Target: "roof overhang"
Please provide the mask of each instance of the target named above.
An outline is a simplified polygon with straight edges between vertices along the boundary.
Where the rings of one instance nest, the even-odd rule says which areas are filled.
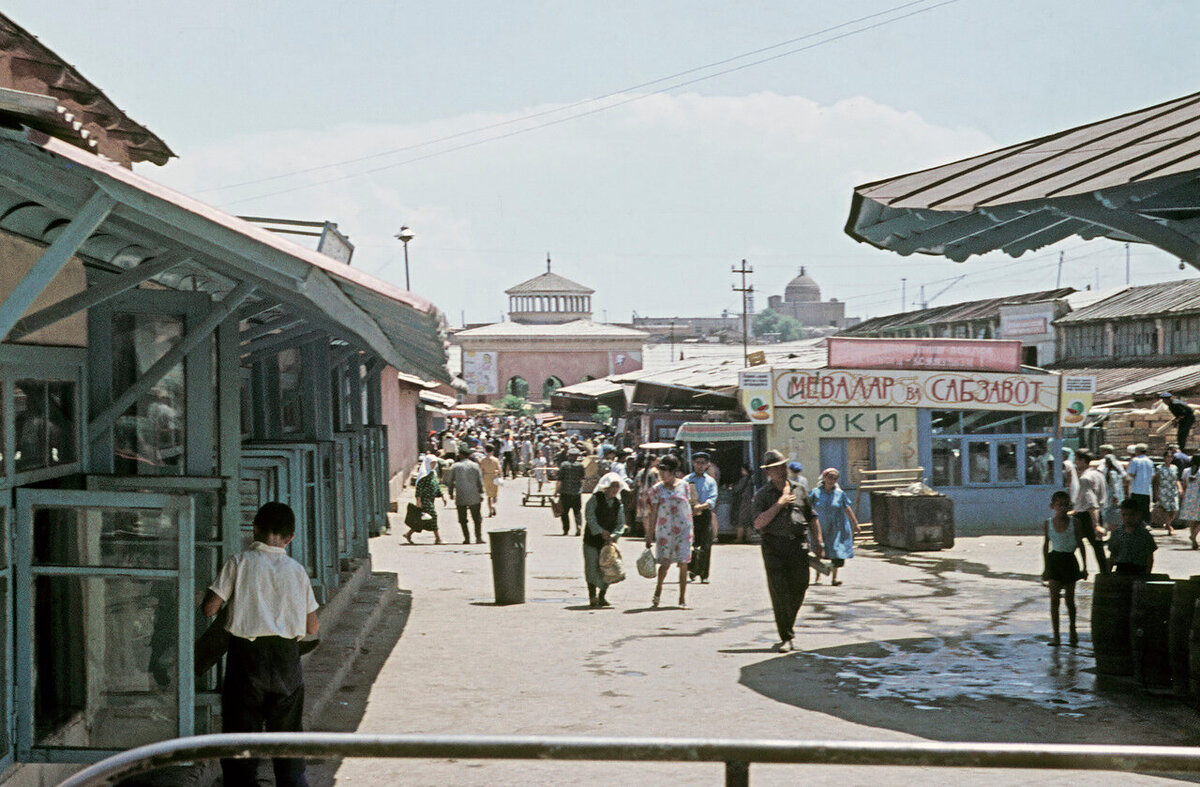
[[[170,287],[188,276],[204,281],[200,288],[222,295],[244,281],[255,285],[255,299],[243,313],[284,312],[278,325],[294,324],[298,320],[376,356],[399,371],[426,380],[448,382],[442,317],[431,302],[83,151],[36,130],[19,132],[0,130],[0,227],[48,243],[55,228],[72,217],[97,193],[108,194],[117,204],[79,249],[79,255],[119,272],[170,253],[184,261],[155,279]],[[284,339],[285,332],[272,333],[268,324],[258,332],[260,343]],[[44,215],[46,221],[22,220],[22,215]]]
[[[1015,257],[1074,236],[1151,244],[1200,268],[1200,95],[1196,94],[931,169],[873,182],[855,188],[845,232],[858,241],[905,255],[915,253],[938,254],[960,262],[971,256],[1000,250]]]

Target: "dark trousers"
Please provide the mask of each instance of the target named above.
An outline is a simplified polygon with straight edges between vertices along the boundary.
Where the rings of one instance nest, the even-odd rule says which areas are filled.
[[[237,637],[230,638],[222,696],[222,732],[301,732],[304,692],[298,640],[267,636],[252,641]],[[260,759],[223,759],[221,763],[224,783],[227,787],[256,787]],[[273,758],[275,784],[279,787],[307,787],[304,758]]]
[[[1108,573],[1108,562],[1102,541],[1097,539],[1090,512],[1075,512],[1074,517],[1077,537],[1090,543],[1098,564],[1097,573]],[[1086,569],[1086,562],[1084,568]]]
[[[481,525],[482,521],[481,508],[481,503],[469,506],[457,505],[457,512],[458,520],[462,530],[464,541],[470,542],[470,531],[468,527],[468,510],[474,523],[475,538],[477,542],[482,542],[482,534]]]
[[[513,452],[504,452],[502,455],[502,474],[505,478],[509,476],[516,479],[517,475]]]
[[[689,573],[707,581],[709,575],[711,558],[711,548],[715,535],[714,530],[715,520],[711,511],[704,511],[694,515],[693,522],[693,546],[692,557],[688,567]]]
[[[1186,453],[1186,441],[1195,422],[1195,416],[1189,418],[1181,419],[1177,427],[1177,443],[1179,447],[1179,451]]]
[[[809,573],[806,541],[798,538],[793,539],[769,534],[762,534],[762,552],[768,587],[780,640],[789,641],[794,638],[794,624],[809,585]]]
[[[564,536],[570,532],[570,515],[573,510],[574,514],[576,530],[582,530],[581,494],[574,494],[560,493],[560,502],[562,509],[561,519]]]
[[[1147,494],[1137,494],[1131,493],[1128,498],[1138,505],[1139,518],[1142,523],[1149,525],[1150,519],[1151,497]]]

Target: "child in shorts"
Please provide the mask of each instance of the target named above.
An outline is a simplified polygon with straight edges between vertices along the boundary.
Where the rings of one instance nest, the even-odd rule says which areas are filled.
[[[1075,582],[1086,577],[1075,557],[1075,551],[1083,549],[1070,515],[1071,497],[1066,491],[1057,491],[1052,494],[1050,505],[1053,515],[1044,524],[1044,541],[1043,546],[1044,570],[1042,579],[1048,583],[1050,599],[1050,613],[1053,636],[1050,645],[1056,647],[1061,644],[1060,631],[1060,600],[1065,595],[1069,621],[1069,645],[1073,647],[1079,643],[1076,628]]]
[[[230,604],[225,626],[230,635],[222,697],[223,732],[301,732],[304,689],[300,658],[300,639],[318,633],[317,604],[306,569],[285,552],[295,534],[295,514],[288,505],[273,501],[260,507],[253,521],[254,541],[248,549],[228,559],[202,601],[202,613],[214,617],[225,603]],[[228,787],[257,786],[258,759],[222,759],[223,783]],[[306,787],[305,762],[303,758],[274,758],[275,783],[281,787]]]

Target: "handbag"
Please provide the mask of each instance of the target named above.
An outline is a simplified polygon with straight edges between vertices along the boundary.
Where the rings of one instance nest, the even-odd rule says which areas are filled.
[[[601,548],[599,559],[600,570],[603,578],[607,584],[614,584],[625,579],[626,575],[623,566],[620,552],[615,544],[610,543]]]
[[[639,574],[646,578],[655,578],[657,575],[657,567],[653,552],[648,546],[641,554],[636,562],[636,567]]]
[[[552,514],[554,518],[560,518],[563,513],[563,507],[560,498],[556,497],[552,497],[550,501],[550,506]]]
[[[422,509],[419,505],[410,502],[407,506],[404,522],[411,529],[421,529],[425,515]]]

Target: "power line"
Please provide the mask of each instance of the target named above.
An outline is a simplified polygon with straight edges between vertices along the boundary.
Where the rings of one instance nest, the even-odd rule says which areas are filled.
[[[354,158],[310,167],[222,186],[200,189],[197,193],[220,191],[269,182],[297,175],[310,173],[375,159],[432,145],[534,119],[564,112],[695,73],[724,65],[862,22],[927,2],[929,0],[913,0],[882,11],[867,15],[781,42],[686,70],[564,105],[420,142]]]
[[[749,68],[840,40],[945,6],[959,2],[959,0],[945,0],[939,3],[902,14],[800,47],[707,75],[676,83],[649,93],[635,95],[622,100],[599,107],[501,134],[495,135],[419,156],[353,173],[275,191],[260,194],[225,203],[222,207],[227,207],[352,179],[440,156],[557,125],[617,108],[677,89]]]

